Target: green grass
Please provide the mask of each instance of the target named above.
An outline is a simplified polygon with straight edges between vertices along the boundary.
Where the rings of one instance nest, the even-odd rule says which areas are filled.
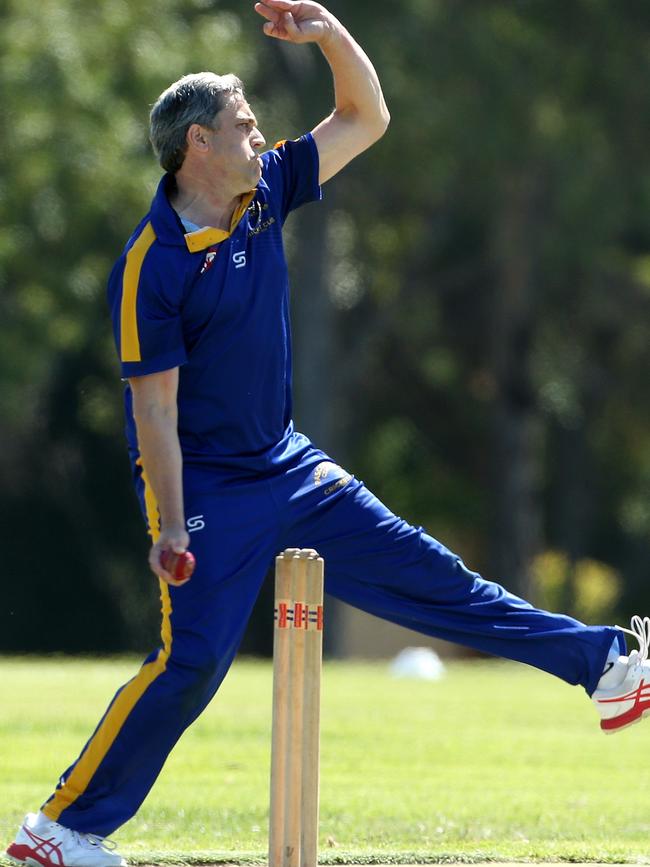
[[[600,734],[595,713],[582,691],[526,668],[496,661],[451,664],[445,679],[437,683],[391,679],[385,665],[334,663],[325,665],[323,683],[321,785],[321,853],[323,861],[564,860],[650,862],[650,824],[648,766],[650,726],[637,726],[611,738]],[[138,816],[115,834],[121,849],[133,862],[264,861],[266,848],[270,735],[271,669],[267,663],[243,661],[235,665],[216,700],[181,740]],[[0,708],[0,835],[9,842],[25,811],[35,809],[50,792],[59,774],[77,754],[117,686],[134,673],[140,661],[125,658],[104,660],[0,659],[3,704]]]

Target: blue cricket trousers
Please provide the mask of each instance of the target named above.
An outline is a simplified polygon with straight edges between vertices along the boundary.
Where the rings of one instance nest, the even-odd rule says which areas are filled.
[[[542,611],[468,570],[460,559],[429,535],[395,516],[360,483],[310,444],[283,475],[224,481],[204,470],[186,469],[185,488],[186,511],[197,568],[190,582],[177,589],[161,583],[163,617],[162,646],[147,658],[138,674],[118,691],[92,736],[43,808],[49,817],[72,829],[107,836],[134,815],[149,791],[176,741],[211,700],[233,661],[252,608],[273,557],[286,547],[314,547],[326,560],[326,591],[347,603],[411,629],[543,669],[573,684],[581,684],[589,694],[594,690],[615,637],[625,653],[623,635],[612,627],[587,626],[569,617]],[[153,527],[155,520],[155,502],[145,480],[138,480],[139,493]]]

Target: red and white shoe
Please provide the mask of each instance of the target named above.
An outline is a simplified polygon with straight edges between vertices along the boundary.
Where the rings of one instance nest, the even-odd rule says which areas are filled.
[[[614,733],[642,720],[645,716],[650,715],[650,664],[648,657],[650,646],[650,618],[633,615],[631,622],[631,629],[616,627],[635,637],[639,644],[639,651],[633,650],[627,659],[622,656],[615,665],[625,664],[627,668],[622,681],[617,686],[606,689],[598,689],[592,694],[592,698],[601,717],[600,727],[606,733]]]
[[[32,867],[126,867],[126,861],[117,853],[112,850],[114,843],[97,835],[80,833],[49,820],[41,814],[27,814],[14,842],[7,848],[7,856],[15,863]]]

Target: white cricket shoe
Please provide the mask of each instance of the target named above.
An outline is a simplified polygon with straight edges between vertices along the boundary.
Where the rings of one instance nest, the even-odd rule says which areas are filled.
[[[592,694],[592,698],[601,717],[600,727],[606,733],[614,733],[642,720],[646,716],[650,714],[650,664],[648,657],[650,646],[650,618],[633,615],[631,622],[631,629],[618,628],[634,636],[639,644],[639,651],[633,650],[627,659],[622,656],[615,665],[623,665],[622,680],[615,686],[605,689],[598,689]]]
[[[126,861],[117,853],[112,850],[114,844],[105,838],[72,830],[46,818],[41,814],[27,814],[14,842],[7,848],[7,856],[15,863],[32,867],[126,867]]]

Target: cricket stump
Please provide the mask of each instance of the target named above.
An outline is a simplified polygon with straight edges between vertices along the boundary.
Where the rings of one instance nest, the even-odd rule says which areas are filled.
[[[276,558],[274,629],[273,696],[269,838],[269,867],[316,867],[318,859],[320,687],[322,660],[324,561],[313,549],[287,549]]]

